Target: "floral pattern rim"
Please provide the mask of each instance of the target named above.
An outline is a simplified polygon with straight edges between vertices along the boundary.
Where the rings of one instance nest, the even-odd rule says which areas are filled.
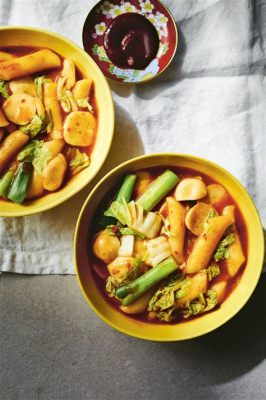
[[[136,83],[145,81],[151,79],[163,71],[169,64],[175,52],[177,43],[177,34],[175,24],[171,15],[165,7],[159,2],[155,0],[130,0],[132,1],[117,0],[109,1],[105,0],[99,2],[89,14],[84,25],[83,34],[83,42],[85,50],[91,55],[100,67],[105,75],[110,78],[121,82],[130,83]],[[116,66],[111,62],[106,53],[103,43],[104,32],[106,30],[110,20],[124,13],[130,12],[139,13],[147,18],[154,26],[157,30],[160,42],[159,50],[155,59],[147,66],[145,70],[123,69]],[[86,36],[89,32],[90,39],[88,42]],[[86,25],[90,26],[87,33]],[[176,36],[173,38],[173,33]]]

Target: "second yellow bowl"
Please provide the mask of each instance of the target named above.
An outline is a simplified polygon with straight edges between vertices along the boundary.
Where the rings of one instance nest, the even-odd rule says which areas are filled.
[[[107,324],[120,331],[129,335],[147,340],[166,341],[175,341],[193,338],[207,333],[219,327],[235,315],[249,299],[255,288],[261,273],[264,255],[264,240],[261,222],[254,204],[244,187],[225,169],[207,160],[195,156],[180,154],[153,154],[140,157],[127,161],[111,171],[101,180],[88,197],[81,211],[76,227],[74,248],[77,276],[83,295],[93,309]],[[156,166],[183,167],[194,169],[213,178],[217,182],[223,185],[238,205],[246,223],[248,243],[248,254],[246,267],[239,283],[219,309],[198,318],[175,324],[152,324],[135,320],[120,312],[107,303],[97,288],[91,273],[90,262],[88,255],[88,234],[93,223],[94,214],[99,204],[113,187],[117,185],[125,174],[138,170]]]

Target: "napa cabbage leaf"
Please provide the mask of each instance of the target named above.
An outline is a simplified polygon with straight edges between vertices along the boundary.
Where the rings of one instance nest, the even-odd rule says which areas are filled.
[[[8,90],[8,86],[7,82],[6,82],[2,80],[0,80],[0,94],[6,99],[10,96]]]
[[[228,259],[230,256],[229,246],[233,243],[234,243],[236,239],[234,234],[232,233],[231,233],[228,235],[223,239],[222,239],[217,248],[214,254],[214,260],[217,262],[223,259]]]

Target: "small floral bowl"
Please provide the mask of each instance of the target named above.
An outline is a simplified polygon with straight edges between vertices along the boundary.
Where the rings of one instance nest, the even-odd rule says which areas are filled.
[[[176,51],[178,40],[178,34],[174,19],[167,8],[159,0],[132,0],[128,1],[120,0],[101,0],[89,13],[84,24],[83,31],[83,45],[85,50],[94,60],[107,78],[124,83],[139,83],[150,80],[162,73],[170,63],[173,58]],[[137,13],[148,19],[154,26],[157,30],[160,44],[159,49],[156,56],[144,70],[128,69],[120,68],[113,64],[107,55],[104,46],[104,33],[110,23],[118,16],[127,13]]]

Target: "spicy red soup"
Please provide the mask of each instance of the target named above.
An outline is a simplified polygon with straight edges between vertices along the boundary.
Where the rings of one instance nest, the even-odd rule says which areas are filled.
[[[210,177],[197,171],[185,168],[168,167],[170,168],[152,168],[127,175],[119,185],[100,206],[94,217],[95,231],[91,232],[89,239],[89,252],[93,277],[104,298],[114,307],[134,318],[155,323],[175,323],[198,317],[214,310],[223,303],[237,284],[243,272],[247,255],[247,237],[245,223],[237,204],[224,187],[217,183]]]
[[[90,165],[90,157],[95,141],[97,130],[97,107],[95,99],[93,80],[83,76],[71,59],[63,58],[54,52],[48,49],[28,47],[8,47],[0,49],[0,197],[12,202],[21,203],[29,199],[35,198],[60,189],[74,176]]]

